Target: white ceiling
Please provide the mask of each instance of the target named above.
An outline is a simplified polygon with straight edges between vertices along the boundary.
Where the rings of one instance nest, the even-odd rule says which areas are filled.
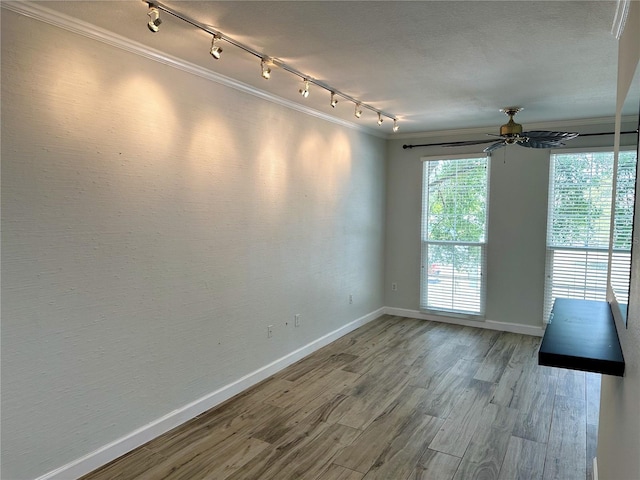
[[[281,1],[183,1],[167,0],[162,3],[269,56],[276,57],[300,71],[374,107],[399,117],[401,134],[481,127],[492,133],[507,119],[498,110],[502,107],[515,105],[525,107],[516,119],[523,124],[598,118],[615,115],[617,42],[610,32],[616,8],[616,1]],[[164,13],[159,33],[151,33],[146,26],[148,6],[142,0],[111,1],[38,2],[50,8],[93,24],[130,39],[266,91],[336,117],[390,131],[390,120],[377,127],[374,113],[366,111],[361,120],[353,118],[354,104],[342,100],[334,110],[329,105],[329,94],[316,87],[306,100],[299,95],[300,79],[280,69],[275,69],[269,82],[260,77],[260,60],[237,48],[225,44],[222,58],[216,62],[208,53],[212,36]]]

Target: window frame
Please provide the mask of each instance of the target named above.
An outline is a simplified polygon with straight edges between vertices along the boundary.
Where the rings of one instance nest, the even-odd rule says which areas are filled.
[[[481,320],[485,319],[487,284],[487,256],[490,188],[490,174],[491,156],[483,152],[474,152],[465,154],[429,156],[421,157],[422,165],[422,195],[420,233],[421,256],[420,291],[419,303],[421,312],[435,315],[476,320]],[[486,198],[484,206],[484,229],[483,242],[438,240],[428,240],[428,222],[429,210],[428,205],[429,199],[428,185],[426,181],[428,176],[429,162],[440,161],[453,161],[466,159],[480,159],[485,160],[486,178]],[[428,306],[429,280],[429,245],[447,245],[480,247],[480,255],[479,274],[480,288],[479,309],[474,312],[460,309],[436,308]]]
[[[617,304],[628,304],[630,293],[631,260],[634,241],[634,235],[635,198],[638,194],[637,189],[640,160],[638,148],[634,146],[619,146],[614,155],[614,169],[616,173],[613,179],[611,214],[610,249],[609,256],[609,266],[607,284],[607,299],[613,296]],[[628,169],[632,174],[631,188],[634,192],[633,197],[633,206],[628,220],[632,225],[628,228],[629,242],[629,248],[616,248],[616,243],[621,233],[616,227],[616,218],[619,222],[621,217],[618,211],[618,201],[620,174],[620,154],[627,152],[635,153],[635,165],[630,168],[626,164],[623,168]],[[625,261],[620,261],[622,256]]]
[[[596,257],[597,262],[606,262],[606,269],[604,276],[597,273],[595,268],[589,270],[594,278],[598,277],[599,285],[594,283],[592,289],[599,290],[601,294],[596,299],[606,301],[612,266],[611,259],[609,252],[611,246],[613,231],[611,227],[609,230],[608,245],[583,247],[550,245],[550,230],[553,224],[553,219],[551,210],[555,186],[554,177],[555,172],[554,155],[563,155],[597,153],[609,153],[611,157],[612,174],[614,171],[615,163],[614,150],[612,146],[604,146],[602,147],[568,148],[561,148],[550,151],[549,160],[549,178],[547,216],[547,231],[545,241],[545,275],[544,290],[543,323],[548,324],[554,299],[553,292],[553,258],[557,251],[572,252],[583,252],[587,258],[585,262],[585,277],[587,277],[588,263],[588,255]],[[613,173],[611,181],[609,193],[610,204],[606,210],[608,217],[608,223],[610,226],[615,206],[615,199],[613,195],[616,183],[616,175]],[[589,286],[586,282],[581,288],[585,291],[589,290]],[[589,296],[585,293],[586,299],[594,299],[595,295]],[[634,149],[621,147],[620,152]],[[621,253],[615,250],[614,254]]]

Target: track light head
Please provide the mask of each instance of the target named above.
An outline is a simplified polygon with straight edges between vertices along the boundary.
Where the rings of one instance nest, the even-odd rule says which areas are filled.
[[[269,63],[266,59],[262,59],[261,64],[261,75],[264,79],[268,80],[270,78],[271,72],[271,68],[269,67]]]
[[[335,91],[334,93],[332,90],[331,94],[330,103],[331,107],[335,108],[338,102],[338,100],[336,97]]]
[[[377,122],[378,126],[381,126],[383,122],[383,120],[382,116],[380,112],[378,112],[378,118]]]
[[[220,59],[223,49],[218,45],[216,45],[216,41],[218,37],[214,35],[212,39],[211,47],[210,52],[214,59]]]
[[[398,131],[399,129],[399,127],[397,119],[394,119],[393,122],[393,127],[392,129],[394,133]]]
[[[356,118],[360,118],[362,114],[362,110],[360,107],[360,103],[356,103],[355,105],[355,109],[354,114]]]
[[[149,10],[148,15],[150,19],[147,25],[150,31],[155,33],[159,31],[159,27],[162,22],[160,15],[159,8],[151,6]]]
[[[299,93],[305,98],[307,98],[309,95],[309,89],[310,83],[308,80],[304,79],[303,83],[303,87],[299,89]]]

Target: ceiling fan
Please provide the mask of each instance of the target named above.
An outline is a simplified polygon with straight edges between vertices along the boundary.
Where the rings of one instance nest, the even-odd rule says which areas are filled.
[[[550,131],[538,131],[538,130],[523,132],[522,125],[515,122],[513,118],[523,107],[507,107],[500,110],[509,117],[509,121],[500,127],[500,135],[487,134],[497,138],[485,140],[449,142],[432,144],[412,145],[403,145],[403,149],[425,146],[438,146],[451,147],[467,145],[478,145],[488,143],[492,143],[483,150],[488,153],[493,151],[506,145],[517,144],[525,147],[534,148],[552,148],[564,145],[563,141],[570,140],[577,137],[578,133]]]

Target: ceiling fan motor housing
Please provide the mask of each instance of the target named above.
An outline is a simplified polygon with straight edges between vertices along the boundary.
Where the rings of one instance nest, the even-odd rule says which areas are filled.
[[[522,125],[514,122],[512,118],[505,124],[500,127],[500,135],[509,137],[512,136],[519,136],[522,132]]]
[[[500,136],[510,137],[519,136],[522,132],[522,125],[517,123],[513,121],[513,116],[523,109],[520,107],[508,107],[501,110],[504,113],[509,116],[509,121],[505,124],[500,127]]]

